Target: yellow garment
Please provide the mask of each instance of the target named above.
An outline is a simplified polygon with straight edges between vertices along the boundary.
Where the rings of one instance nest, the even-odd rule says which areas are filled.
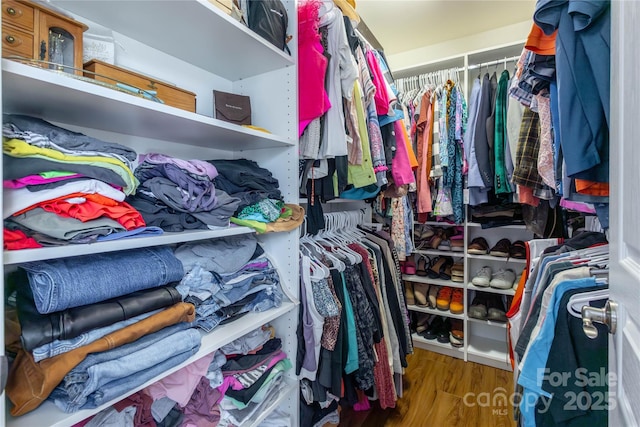
[[[358,165],[348,164],[348,183],[351,184],[356,188],[366,187],[377,182],[375,172],[372,165],[371,152],[362,99],[362,93],[359,81],[357,79],[354,85],[354,93],[353,98],[356,109],[357,117],[357,124],[360,131],[360,138],[362,146],[362,164]]]
[[[241,125],[244,127],[255,130],[267,133],[271,133],[271,132],[264,128],[258,126],[252,125]]]
[[[245,220],[234,217],[230,217],[230,222],[231,222],[237,225],[249,227],[254,229],[259,234],[265,233],[267,230],[267,224],[259,221],[251,220]]]
[[[121,176],[127,185],[123,190],[126,195],[133,194],[139,183],[128,166],[116,158],[97,156],[74,156],[52,149],[33,146],[22,140],[16,139],[5,139],[3,142],[3,152],[8,155],[19,158],[36,157],[62,162],[94,165],[99,166],[106,167]]]
[[[405,126],[401,126],[404,140],[407,148],[410,165],[412,169],[416,169],[417,168],[419,164],[408,135]]]

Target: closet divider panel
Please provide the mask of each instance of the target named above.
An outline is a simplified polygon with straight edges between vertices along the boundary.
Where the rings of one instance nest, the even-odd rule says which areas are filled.
[[[131,147],[139,153],[158,152],[185,159],[230,159],[249,158],[271,171],[278,180],[286,203],[298,202],[297,179],[297,70],[295,49],[290,57],[204,0],[150,2],[132,0],[115,3],[104,1],[82,0],[78,1],[54,1],[55,5],[67,8],[81,20],[113,30],[115,39],[122,44],[116,50],[116,62],[135,69],[151,67],[161,78],[197,93],[197,113],[191,113],[11,61],[3,59],[3,112],[31,114],[63,127]],[[218,327],[203,337],[201,349],[195,356],[165,374],[172,372],[267,322],[273,323],[288,356],[295,366],[298,284],[298,230],[259,236],[268,256],[278,268],[282,287],[291,297],[279,307],[262,313],[251,313],[232,323]],[[271,133],[239,127],[212,118],[212,89],[251,95],[256,125],[267,128]],[[21,417],[11,417],[2,400],[0,408],[8,426],[28,426],[43,425],[70,426],[101,410],[113,401],[95,409],[66,414],[49,402]],[[221,237],[234,234],[254,232],[244,226],[217,231],[208,230],[190,233],[167,233],[158,239],[148,238],[129,241],[131,247],[151,246]],[[275,402],[263,411],[253,425],[257,424],[279,405],[291,415],[291,425],[298,425],[298,388],[295,375],[289,371],[287,379],[288,386]],[[295,1],[284,0],[290,18],[288,32],[296,40],[297,27]],[[35,259],[47,259],[60,256],[67,248],[50,248],[36,253]],[[6,253],[3,266],[25,261],[19,250]],[[92,253],[123,249],[126,242],[110,248],[90,245]]]

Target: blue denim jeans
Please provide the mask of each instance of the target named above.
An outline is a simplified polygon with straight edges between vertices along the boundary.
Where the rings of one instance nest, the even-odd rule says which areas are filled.
[[[29,262],[21,265],[27,272],[36,307],[41,314],[45,314],[73,307],[90,304],[131,293],[140,290],[163,285],[181,280],[184,274],[182,264],[168,247],[154,247],[114,252],[43,261]],[[127,274],[113,274],[119,271]]]
[[[74,412],[80,409],[93,408],[140,385],[185,360],[197,352],[200,346],[201,335],[197,329],[190,328],[190,324],[183,322],[143,337],[132,343],[104,352],[92,354],[70,372],[50,396],[58,407],[67,412]]]
[[[45,344],[32,350],[32,354],[36,362],[61,354],[65,353],[90,343],[112,332],[116,331],[161,311],[162,310],[157,310],[150,312],[141,314],[130,319],[124,320],[105,327],[92,330],[82,334],[75,338],[67,340],[56,340],[50,343]]]

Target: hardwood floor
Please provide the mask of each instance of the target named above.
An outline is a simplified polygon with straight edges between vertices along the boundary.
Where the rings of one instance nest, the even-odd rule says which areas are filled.
[[[415,349],[415,353],[409,356],[408,367],[404,376],[404,396],[398,400],[396,408],[383,410],[373,401],[371,410],[359,413],[349,409],[341,411],[340,427],[506,427],[514,427],[513,414],[509,399],[513,392],[513,378],[510,372],[449,357],[421,349]]]

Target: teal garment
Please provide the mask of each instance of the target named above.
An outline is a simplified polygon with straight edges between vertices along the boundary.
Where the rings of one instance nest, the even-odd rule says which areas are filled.
[[[354,373],[359,368],[358,355],[358,348],[356,330],[354,311],[350,300],[348,291],[346,287],[346,280],[343,272],[340,273],[342,283],[343,293],[345,297],[343,303],[345,308],[347,329],[347,338],[348,344],[347,361],[344,369],[346,374]]]
[[[508,174],[506,169],[505,156],[506,132],[507,97],[508,93],[509,78],[509,72],[505,69],[501,74],[497,87],[495,107],[494,155],[494,188],[496,194],[504,194],[513,192],[508,181]]]

